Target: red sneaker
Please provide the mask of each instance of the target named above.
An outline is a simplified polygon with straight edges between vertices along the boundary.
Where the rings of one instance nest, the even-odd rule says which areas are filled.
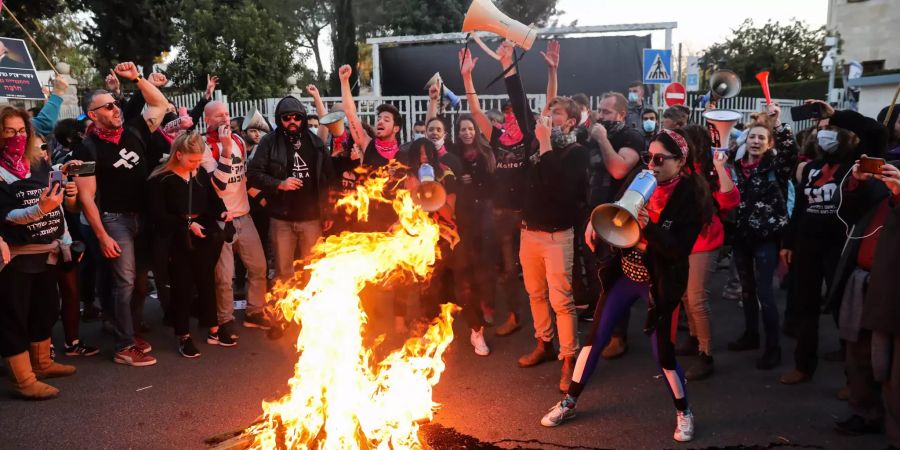
[[[114,355],[114,362],[127,365],[138,367],[148,366],[156,364],[157,361],[155,357],[148,355],[143,352],[135,345],[122,350],[118,352]]]
[[[134,337],[134,346],[138,348],[141,352],[145,353],[149,353],[152,351],[152,347],[149,342],[140,337],[136,335]]]

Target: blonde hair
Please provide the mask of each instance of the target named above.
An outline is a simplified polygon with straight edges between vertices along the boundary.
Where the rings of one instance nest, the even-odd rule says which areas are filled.
[[[185,133],[180,135],[173,141],[167,161],[153,170],[149,177],[150,179],[173,171],[173,167],[178,164],[176,153],[180,153],[188,155],[197,154],[202,154],[205,150],[205,144],[202,137],[198,132]]]

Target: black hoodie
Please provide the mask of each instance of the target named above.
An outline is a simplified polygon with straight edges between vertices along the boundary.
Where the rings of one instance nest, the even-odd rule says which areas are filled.
[[[295,151],[288,134],[284,128],[280,127],[262,138],[249,163],[247,172],[249,185],[264,192],[266,196],[269,216],[280,220],[295,221],[313,220],[328,217],[328,182],[333,177],[330,157],[322,140],[309,131],[306,119],[306,110],[299,100],[289,95],[278,102],[276,109],[276,118],[289,113],[300,113],[304,118],[300,128],[301,149],[314,152],[315,165],[311,181],[315,181],[317,205],[309,205],[305,196],[299,195],[300,191],[280,191],[277,186],[290,176],[295,163],[294,159]],[[324,216],[312,213],[316,207]]]

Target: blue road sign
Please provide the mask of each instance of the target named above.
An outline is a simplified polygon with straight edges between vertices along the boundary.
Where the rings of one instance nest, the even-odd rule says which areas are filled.
[[[649,49],[643,49],[643,84],[667,84],[672,82],[671,57],[671,50]]]

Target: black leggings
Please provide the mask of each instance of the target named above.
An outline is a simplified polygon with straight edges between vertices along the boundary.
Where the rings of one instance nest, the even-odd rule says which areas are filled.
[[[587,342],[578,355],[571,385],[567,393],[573,397],[578,397],[582,392],[588,380],[594,371],[600,359],[603,348],[607,345],[612,335],[616,324],[639,298],[649,298],[649,286],[647,282],[637,283],[623,276],[614,282],[606,298],[601,311],[599,307],[595,314],[594,325]],[[673,307],[657,306],[659,310],[656,323],[651,338],[653,352],[676,408],[681,411],[688,409],[688,403],[683,370],[676,360],[674,350],[674,342],[680,303]]]
[[[792,263],[791,298],[793,304],[791,308],[796,324],[797,344],[795,352],[795,368],[805,373],[814,374],[818,360],[818,332],[823,300],[822,293],[823,280],[830,290],[834,269],[837,265],[843,245],[843,239],[829,240],[809,237],[801,235],[797,240],[793,253]],[[835,305],[833,312],[837,312],[840,305]]]
[[[43,341],[50,338],[53,326],[59,314],[60,297],[57,288],[57,268],[49,265],[44,271],[37,273],[26,273],[18,269],[15,258],[10,265],[0,270],[0,319],[0,356],[6,358],[28,351],[30,343]]]
[[[170,263],[171,301],[170,309],[176,336],[190,335],[190,316],[192,309],[194,288],[196,288],[197,298],[198,323],[200,327],[208,328],[217,326],[217,307],[215,287],[215,267],[221,252],[223,242],[217,233],[208,233],[211,227],[207,226],[207,238],[190,237],[193,248],[187,248],[181,239],[175,239],[170,249]]]

